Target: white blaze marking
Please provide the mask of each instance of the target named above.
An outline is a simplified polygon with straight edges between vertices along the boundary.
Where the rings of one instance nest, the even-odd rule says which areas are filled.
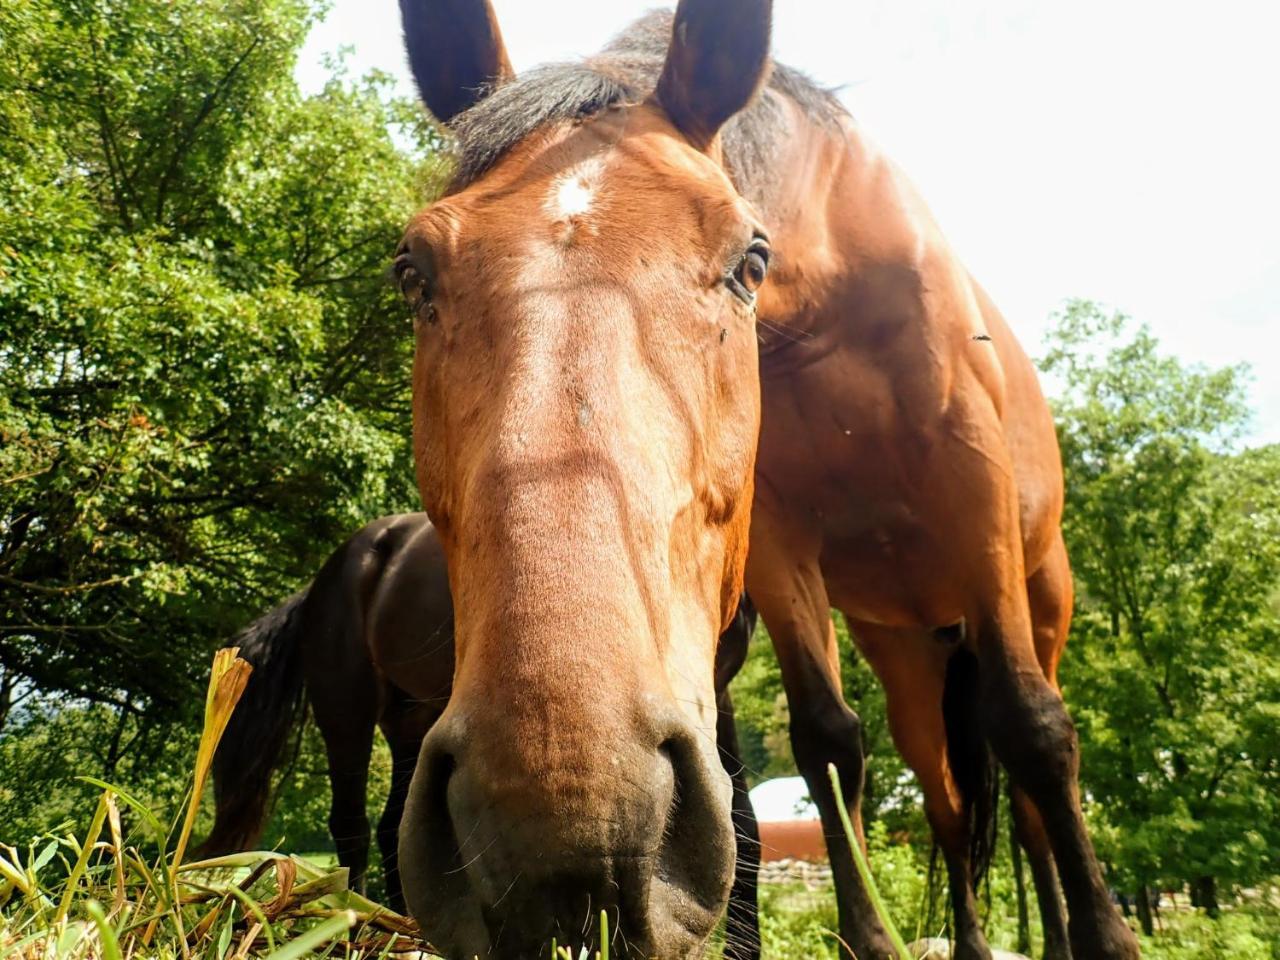
[[[585,179],[565,179],[561,182],[556,195],[556,212],[560,218],[566,219],[585,214],[589,211],[593,200],[594,192],[591,187]]]
[[[592,158],[568,170],[553,182],[547,205],[549,215],[557,222],[572,221],[589,213],[594,201],[601,169],[600,161]]]

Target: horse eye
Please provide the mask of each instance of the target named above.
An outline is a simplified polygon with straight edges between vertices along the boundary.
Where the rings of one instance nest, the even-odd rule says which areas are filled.
[[[743,262],[741,280],[748,289],[755,292],[764,281],[767,274],[768,263],[766,256],[755,250],[748,252]]]
[[[749,304],[754,301],[755,295],[766,279],[770,255],[769,244],[761,237],[756,237],[741,258],[734,271],[731,289],[742,299]]]
[[[435,310],[432,300],[429,278],[422,273],[406,253],[396,257],[393,268],[398,288],[410,307],[415,318],[432,324],[435,320]]]

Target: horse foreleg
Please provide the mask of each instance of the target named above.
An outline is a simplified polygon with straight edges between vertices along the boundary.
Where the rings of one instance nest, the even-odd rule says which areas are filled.
[[[1075,729],[1061,698],[1038,661],[1020,561],[1011,563],[1009,551],[985,551],[983,555],[995,561],[987,570],[978,570],[977,601],[968,622],[972,624],[978,658],[985,728],[992,745],[1014,781],[1039,811],[1059,872],[1069,911],[1068,931],[1073,955],[1104,960],[1132,960],[1140,955],[1136,939],[1113,907],[1081,811],[1078,783],[1079,748]]]
[[[727,960],[758,960],[760,953],[760,940],[758,910],[758,879],[760,856],[759,827],[750,801],[737,733],[732,699],[728,690],[724,688],[718,697],[717,741],[722,761],[731,778],[733,787],[732,810],[736,842],[736,854],[734,880],[729,896],[723,957]]]
[[[948,659],[954,651],[935,638],[932,631],[891,629],[870,624],[850,622],[858,646],[878,676],[885,691],[890,732],[900,754],[917,777],[925,797],[926,814],[945,861],[954,919],[955,960],[990,960],[992,953],[981,929],[974,889],[974,874],[970,856],[971,828],[965,797],[949,762],[947,730],[943,709]]]
[[[859,717],[846,705],[841,691],[839,657],[827,593],[815,560],[789,562],[774,550],[754,552],[748,576],[748,590],[758,606],[777,652],[791,717],[790,734],[795,761],[820,812],[836,890],[842,957],[866,958],[892,956],[894,949],[855,867],[828,774],[828,764],[836,765],[844,800],[860,843],[866,844],[862,834],[860,807],[864,775],[864,758]]]
[[[1038,569],[1028,580],[1028,599],[1037,659],[1050,685],[1057,689],[1057,667],[1067,639],[1072,612],[1073,584],[1064,542],[1060,533]],[[1010,791],[1018,841],[1027,852],[1038,902],[1044,943],[1043,960],[1071,960],[1066,911],[1048,837],[1038,810],[1024,792],[1015,787]]]

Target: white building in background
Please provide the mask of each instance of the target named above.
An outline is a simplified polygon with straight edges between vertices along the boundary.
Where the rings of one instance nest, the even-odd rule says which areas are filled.
[[[820,819],[820,814],[810,797],[807,784],[802,776],[770,779],[759,784],[748,793],[758,820],[762,822],[778,822]]]

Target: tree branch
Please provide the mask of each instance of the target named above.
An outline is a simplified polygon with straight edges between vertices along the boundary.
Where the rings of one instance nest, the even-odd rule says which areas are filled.
[[[177,173],[182,161],[193,145],[199,128],[215,110],[221,97],[229,88],[235,77],[262,40],[260,36],[255,36],[247,47],[218,82],[212,91],[205,95],[199,110],[187,127],[174,149],[169,162],[158,182],[155,215],[156,223],[162,222],[166,202],[171,182]]]

